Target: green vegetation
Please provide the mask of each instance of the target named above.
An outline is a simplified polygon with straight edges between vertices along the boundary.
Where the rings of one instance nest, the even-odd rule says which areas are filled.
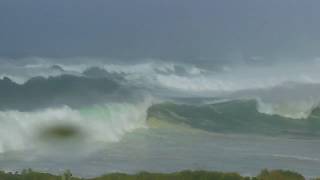
[[[243,180],[250,179],[249,177],[247,178],[243,177],[236,173],[222,173],[218,172],[198,171],[183,171],[181,172],[173,173],[169,174],[155,173],[142,172],[138,174],[134,175],[118,174],[113,174],[107,175],[100,177],[92,179],[95,180],[118,180],[122,179],[127,180],[181,180],[213,180]]]
[[[267,170],[262,170],[260,174],[257,177],[258,180],[291,180],[304,180],[305,178],[301,175],[295,172],[290,171],[278,170],[269,171]]]
[[[295,172],[290,171],[278,170],[262,170],[258,176],[254,177],[244,177],[236,173],[228,173],[205,171],[184,171],[173,173],[166,174],[162,173],[155,173],[143,172],[136,174],[132,175],[121,173],[114,173],[95,178],[87,179],[88,180],[304,180],[305,178],[301,175]],[[19,172],[12,173],[0,171],[0,180],[86,180],[78,177],[72,177],[72,173],[68,170],[61,175],[53,175],[46,173],[35,172],[30,169]]]

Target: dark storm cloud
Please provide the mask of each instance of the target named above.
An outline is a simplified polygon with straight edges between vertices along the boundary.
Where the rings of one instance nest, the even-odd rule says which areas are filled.
[[[51,56],[58,57],[91,56],[134,59],[139,58],[155,58],[192,60],[196,59],[206,61],[245,60],[251,57],[265,57],[269,58],[282,57],[315,57],[320,55],[320,28],[318,7],[320,7],[320,1],[314,0],[303,1],[298,0],[196,0],[74,0],[0,0],[0,56],[18,57],[31,56]]]

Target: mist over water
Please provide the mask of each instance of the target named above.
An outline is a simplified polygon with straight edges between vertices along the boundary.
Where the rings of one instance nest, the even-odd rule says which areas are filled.
[[[29,128],[39,129],[36,125],[45,120],[40,119],[49,119],[54,122],[64,118],[66,124],[76,118],[79,122],[71,124],[86,124],[83,120],[88,120],[91,126],[95,121],[90,122],[90,117],[82,117],[80,109],[92,109],[103,108],[106,103],[112,108],[116,108],[120,103],[120,106],[133,106],[143,103],[147,99],[154,99],[153,101],[158,103],[167,101],[179,103],[175,98],[194,99],[208,97],[207,101],[198,101],[198,105],[210,103],[210,98],[216,98],[210,104],[218,104],[223,101],[244,100],[251,99],[256,101],[257,105],[250,108],[262,114],[283,116],[283,118],[302,119],[307,119],[318,106],[320,98],[318,94],[320,88],[318,70],[320,65],[317,59],[307,63],[281,63],[268,65],[234,64],[219,67],[209,66],[204,67],[196,63],[171,63],[159,60],[143,60],[137,64],[123,63],[117,63],[106,59],[88,58],[68,58],[62,59],[37,57],[14,60],[10,59],[2,59],[3,66],[1,68],[4,74],[0,84],[2,90],[0,107],[1,107],[3,125],[10,126],[17,125],[24,116],[31,121],[24,120],[26,130],[13,130],[22,133],[26,131],[32,132]],[[136,113],[145,114],[135,118],[146,124],[148,108],[155,104],[150,102],[143,109],[138,109]],[[130,125],[133,121],[130,115],[119,118],[125,119],[124,126],[135,127]],[[106,119],[105,124],[113,123],[108,121],[109,117],[104,117],[104,111],[100,110],[94,113],[102,114],[101,119]],[[114,127],[106,131],[127,132],[120,127]],[[5,145],[10,140],[4,140],[1,148],[24,145]],[[123,113],[133,113],[129,109],[125,109]],[[114,113],[113,109],[107,108],[108,113]],[[109,139],[115,139],[117,135],[110,135]],[[30,135],[21,135],[18,139],[27,137]],[[60,111],[66,117],[60,117]],[[75,125],[74,129],[79,129],[78,125]],[[41,111],[44,115],[38,115]],[[14,142],[20,144],[23,142]]]
[[[1,0],[0,5],[0,169],[13,171],[31,167],[42,171],[58,173],[63,169],[70,169],[77,175],[91,177],[110,172],[119,172],[133,173],[141,171],[170,172],[188,169],[235,171],[247,175],[254,175],[263,168],[296,170],[307,176],[318,176],[320,124],[320,74],[319,1],[284,0],[254,1],[247,0],[181,1],[164,0],[158,1],[143,0],[139,1],[119,0],[102,1],[92,0],[65,1],[61,0],[50,1],[32,0],[25,2],[14,0]]]
[[[235,171],[248,175],[253,175],[263,168],[290,168],[301,172],[308,176],[315,176],[317,171],[312,167],[319,162],[318,153],[310,152],[308,148],[300,149],[288,148],[303,144],[310,148],[318,140],[320,127],[319,118],[320,85],[318,71],[320,65],[317,59],[305,63],[289,62],[265,64],[236,63],[218,66],[214,65],[206,66],[197,63],[169,62],[158,59],[144,59],[134,64],[99,58],[38,58],[2,59],[0,86],[0,152],[1,166],[8,170],[22,169],[26,166],[41,170],[58,173],[61,168],[70,169],[76,174],[86,177],[90,177],[113,171],[136,172],[143,170],[170,172],[185,169],[213,169],[227,171]],[[233,165],[242,162],[244,157],[247,161],[247,169]],[[269,148],[255,149],[258,142]],[[183,153],[175,160],[177,150]],[[89,172],[83,172],[84,168],[94,168]],[[211,162],[223,162],[223,167]],[[156,160],[160,165],[147,163]],[[292,161],[296,161],[295,166],[288,166]],[[277,144],[271,144],[275,140],[280,142]],[[234,154],[231,159],[228,153]],[[286,141],[294,138],[293,142]],[[246,149],[242,143],[247,144]],[[85,162],[90,162],[88,166]],[[213,157],[212,152],[216,153]]]

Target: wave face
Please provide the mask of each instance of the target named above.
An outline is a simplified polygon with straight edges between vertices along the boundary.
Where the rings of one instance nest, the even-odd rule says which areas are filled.
[[[120,85],[114,81],[104,78],[94,78],[80,77],[69,75],[63,75],[56,77],[44,78],[40,77],[34,78],[21,85],[13,82],[8,78],[0,79],[0,109],[7,109],[30,110],[38,108],[52,107],[64,105],[68,105],[74,107],[76,106],[92,104],[105,101],[115,93],[120,91]]]
[[[263,113],[258,111],[258,103],[254,100],[233,100],[235,101],[219,102],[214,104],[198,105],[183,104],[165,103],[152,106],[148,111],[148,115],[149,119],[154,118],[176,124],[182,124],[212,132],[231,133],[251,133],[273,135],[319,135],[320,125],[320,110],[317,108],[313,109],[309,116],[305,119],[295,119],[288,117]]]
[[[149,102],[146,101],[139,104],[119,103],[115,103],[90,107],[81,109],[73,109],[67,106],[59,108],[52,108],[31,112],[23,112],[11,110],[9,111],[0,111],[0,152],[5,152],[7,151],[38,148],[37,147],[41,144],[53,141],[62,141],[71,139],[72,143],[76,143],[76,140],[81,140],[81,143],[90,142],[114,142],[119,141],[124,134],[138,128],[145,128],[146,111],[149,106]]]
[[[262,66],[246,65],[240,64],[221,67],[200,66],[196,64],[155,60],[142,60],[137,63],[121,63],[113,60],[86,58],[53,59],[47,58],[28,58],[12,61],[0,60],[0,127],[5,127],[0,132],[0,150],[17,149],[27,146],[38,136],[59,138],[80,137],[85,140],[92,141],[117,141],[126,132],[140,127],[144,127],[146,122],[152,118],[178,124],[185,124],[192,127],[212,132],[233,133],[252,133],[272,135],[318,135],[319,126],[320,76],[318,72],[320,65],[319,60],[306,64],[296,63],[292,64],[284,63],[275,66],[269,65]],[[161,102],[171,102],[153,105],[149,108],[152,103],[144,102],[149,96]]]
[[[320,95],[319,93],[320,89],[320,85],[316,83],[317,84],[300,83],[288,82],[274,87],[262,89],[247,90],[243,91],[239,91],[229,96],[230,99],[235,98],[239,98],[256,99],[258,103],[258,110],[259,112],[271,115],[277,115],[289,118],[298,119],[307,119],[310,114],[313,110],[319,106],[320,99]]]
[[[264,113],[270,115],[277,115],[293,119],[308,119],[311,114],[315,108],[317,108],[319,104],[319,100],[315,99],[296,101],[289,101],[277,103],[268,102],[264,102],[260,99],[257,99],[258,103],[257,108],[260,113]]]
[[[34,77],[39,76],[47,78],[53,76],[58,76],[64,74],[79,76],[96,75],[120,77],[127,80],[127,83],[131,83],[146,88],[150,88],[154,90],[163,89],[191,94],[202,95],[215,95],[219,93],[261,88],[265,88],[277,86],[287,82],[306,83],[312,84],[316,83],[320,84],[320,77],[318,71],[320,64],[318,59],[304,63],[280,63],[272,65],[255,65],[239,64],[219,67],[207,65],[186,63],[173,62],[151,59],[144,59],[134,63],[122,63],[115,60],[94,58],[65,58],[60,59],[35,57],[10,60],[0,59],[0,77],[9,77],[20,85]],[[92,69],[94,67],[99,67],[100,71]]]

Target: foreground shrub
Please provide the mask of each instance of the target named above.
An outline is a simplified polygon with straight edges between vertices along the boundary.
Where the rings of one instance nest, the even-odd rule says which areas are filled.
[[[244,177],[236,173],[228,173],[209,171],[190,171],[185,171],[170,173],[156,173],[142,172],[133,175],[121,173],[114,173],[94,178],[88,179],[86,180],[304,180],[305,178],[301,175],[292,171],[276,170],[268,171],[270,170],[264,170],[256,177]],[[0,180],[85,180],[85,179],[74,177],[72,177],[72,173],[68,170],[59,176],[46,173],[35,172],[30,169],[24,170],[21,173],[17,172],[13,173],[0,171]]]
[[[304,180],[305,178],[301,175],[295,172],[282,170],[274,170],[270,171],[266,170],[262,170],[260,174],[257,177],[258,180]]]
[[[96,178],[92,179],[95,180],[216,180],[214,179],[221,180],[245,180],[247,179],[241,176],[237,173],[225,173],[219,172],[199,171],[181,171],[183,172],[169,173],[171,174],[154,173],[142,172],[135,175],[117,174],[111,174]]]

